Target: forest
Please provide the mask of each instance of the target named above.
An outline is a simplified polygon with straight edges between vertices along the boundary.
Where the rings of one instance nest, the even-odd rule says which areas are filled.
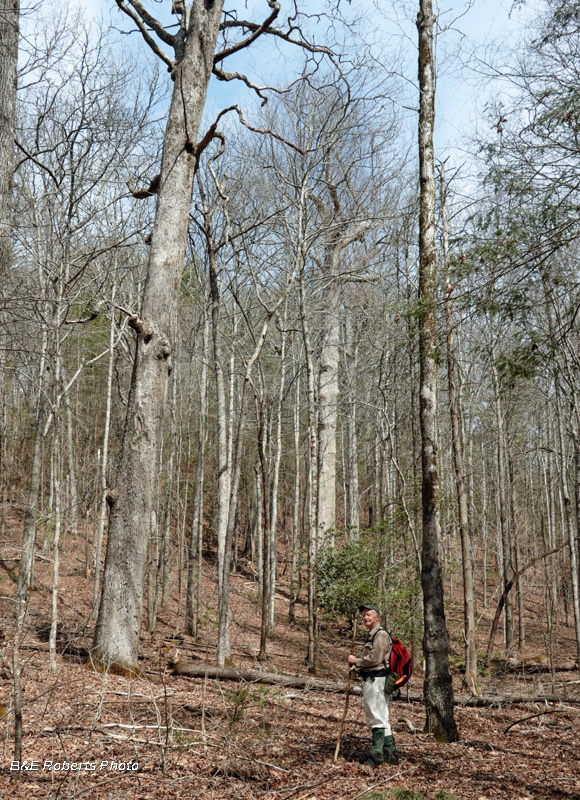
[[[1,796],[53,800],[169,800],[176,797],[231,800],[580,800],[580,277],[580,4],[574,0],[455,3],[445,10],[429,0],[254,0],[229,5],[222,0],[0,0],[0,670]],[[410,652],[414,674],[388,704],[399,763],[366,762],[371,736],[366,689],[346,661],[364,648],[367,604]]]

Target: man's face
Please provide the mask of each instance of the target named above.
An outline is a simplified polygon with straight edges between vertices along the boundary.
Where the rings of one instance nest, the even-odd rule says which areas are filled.
[[[371,609],[365,609],[362,613],[362,618],[364,626],[365,626],[369,632],[378,623],[380,618],[377,612]]]

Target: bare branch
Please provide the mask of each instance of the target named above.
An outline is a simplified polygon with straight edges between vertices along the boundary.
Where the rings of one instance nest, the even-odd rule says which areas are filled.
[[[280,9],[280,4],[275,0],[268,0],[268,4],[273,11],[262,24],[253,26],[247,28],[252,31],[245,39],[223,50],[214,56],[214,65],[218,63],[228,56],[248,46],[259,37],[262,33],[266,32],[271,24],[278,16]]]
[[[134,189],[131,183],[127,181],[127,186],[129,190],[133,197],[137,199],[143,199],[148,198],[157,194],[159,187],[160,179],[160,175],[158,174],[151,180],[148,189]]]
[[[57,187],[59,187],[61,183],[54,174],[51,169],[38,160],[33,156],[15,139],[14,142],[17,147],[26,157],[26,159],[21,160],[15,168],[15,172],[25,160],[30,160],[43,170],[47,172],[54,182]]]
[[[259,87],[254,84],[244,75],[238,72],[225,72],[216,66],[214,64],[213,73],[219,80],[224,81],[239,80],[246,84],[251,89],[260,97],[262,106],[267,103],[268,98],[262,94],[262,91],[269,90],[276,91],[274,87],[265,86],[263,87]]]
[[[158,37],[167,44],[173,47],[175,46],[175,36],[169,33],[159,21],[149,13],[139,0],[116,0],[117,5],[126,13],[130,14],[130,10],[125,6],[125,2],[129,2],[142,21],[153,30]]]
[[[69,325],[84,324],[92,321],[98,317],[103,304],[102,302],[97,304],[96,308],[92,311],[88,317],[71,320],[64,320],[62,324],[65,325]]]
[[[198,161],[201,154],[215,137],[220,138],[223,144],[223,135],[216,130],[220,119],[232,110],[237,110],[237,106],[230,106],[219,113],[216,119],[212,124],[204,136],[196,146],[194,150],[194,153]]]
[[[343,236],[338,243],[341,250],[345,248],[352,243],[361,239],[370,227],[370,223],[368,220],[364,220],[356,225],[350,234]]]
[[[278,29],[267,27],[261,32],[283,39],[283,40],[300,47],[312,53],[318,53],[331,57],[334,55],[331,49],[326,47],[312,44],[303,39],[294,38],[291,34],[291,31],[287,32]],[[221,29],[232,27],[237,27],[246,28],[251,31],[255,32],[264,26],[249,21],[233,20],[226,20],[220,25]],[[230,53],[225,50],[215,55],[214,64],[221,60]],[[247,46],[250,42],[248,37],[243,46]]]
[[[132,318],[136,316],[133,311],[128,310],[124,307],[114,303],[109,303],[114,309],[119,311],[125,314],[128,318]]]
[[[517,725],[528,720],[536,718],[550,714],[555,714],[562,713],[566,714],[569,712],[566,710],[555,709],[551,709],[546,711],[541,712],[519,719],[512,723],[507,727],[503,731],[504,735],[512,728]]]
[[[175,67],[175,63],[160,47],[150,34],[145,25],[142,19],[138,13],[125,5],[123,0],[116,0],[117,5],[125,14],[131,18],[138,28],[147,43],[153,51],[168,67],[171,72]],[[129,0],[133,6],[141,4],[135,0]],[[170,35],[163,29],[164,33],[168,36]],[[171,37],[172,41],[170,43],[174,45],[173,37]],[[160,34],[154,29],[158,36]]]
[[[214,137],[218,136],[223,140],[223,136],[217,132],[217,126],[221,118],[231,111],[236,111],[242,124],[247,128],[253,132],[269,135],[273,137],[303,155],[307,152],[298,147],[270,129],[261,129],[251,126],[245,119],[239,106],[235,105],[227,108],[221,111],[204,136],[193,151],[197,158],[209,144]]]
[[[306,152],[311,152],[311,150],[303,150],[296,145],[290,142],[270,129],[261,129],[253,127],[246,121],[241,110],[237,105],[233,107],[237,112],[241,123],[247,128],[253,132],[264,134],[267,134],[290,147],[302,155],[306,155]]]

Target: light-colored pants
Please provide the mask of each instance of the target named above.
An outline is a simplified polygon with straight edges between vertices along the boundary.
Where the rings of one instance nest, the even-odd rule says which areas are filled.
[[[372,680],[366,679],[362,681],[362,687],[363,703],[366,719],[366,723],[369,728],[384,728],[386,737],[392,735],[389,717],[388,700],[384,692],[385,683],[386,677],[377,677]]]

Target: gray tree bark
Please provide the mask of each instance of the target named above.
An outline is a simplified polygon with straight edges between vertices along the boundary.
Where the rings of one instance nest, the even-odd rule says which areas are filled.
[[[295,378],[295,394],[293,414],[294,473],[294,497],[292,521],[291,559],[288,620],[291,624],[295,623],[295,609],[299,586],[299,577],[298,573],[300,516],[300,374]]]
[[[309,672],[315,673],[317,668],[318,654],[318,614],[316,588],[316,560],[318,548],[317,507],[317,484],[316,475],[318,463],[316,425],[314,368],[306,308],[304,266],[300,272],[300,314],[306,363],[308,408],[308,456],[307,485],[306,492],[308,500],[307,507],[307,592],[308,614],[308,641],[306,661]]]
[[[186,632],[197,639],[200,613],[201,580],[203,517],[203,493],[205,466],[205,449],[207,438],[207,382],[209,347],[209,317],[204,307],[204,318],[200,384],[199,395],[199,405],[196,476],[193,506],[193,515],[189,545],[187,584],[186,613]]]
[[[558,442],[560,454],[560,476],[569,552],[575,634],[578,663],[580,669],[580,583],[578,569],[578,554],[576,540],[576,529],[573,516],[573,512],[569,484],[569,471],[564,442],[561,403],[561,390],[557,374],[554,379],[558,434]]]
[[[355,387],[356,381],[357,357],[357,345],[354,339],[353,333],[352,316],[348,307],[345,311],[344,331],[345,335],[345,363],[348,386],[347,439],[347,517],[346,522],[350,529],[349,535],[355,538],[358,536],[360,522],[359,517],[358,443],[357,436],[357,411]]]
[[[417,19],[419,39],[419,85],[420,89],[419,130],[420,206],[419,235],[419,325],[420,373],[420,412],[422,471],[422,508],[423,530],[422,553],[422,577],[424,616],[423,650],[425,661],[424,696],[426,708],[426,730],[445,741],[456,741],[459,736],[453,713],[453,691],[449,666],[449,643],[445,620],[442,577],[439,556],[440,518],[440,494],[438,452],[437,407],[437,336],[435,307],[436,291],[435,214],[435,188],[433,135],[435,111],[435,83],[433,49],[433,35],[434,17],[431,0],[420,0],[420,9]]]
[[[286,372],[286,341],[287,337],[286,326],[286,310],[282,322],[284,327],[281,333],[281,355],[280,378],[278,389],[278,395],[276,399],[275,419],[274,456],[271,496],[270,530],[269,534],[270,542],[270,581],[268,623],[268,634],[272,637],[274,626],[275,602],[275,596],[277,573],[277,558],[276,535],[278,520],[278,499],[283,440],[282,442],[282,410]]]
[[[196,160],[194,149],[213,65],[214,54],[222,11],[223,0],[205,4],[194,3],[189,11],[187,34],[182,55],[174,67],[174,86],[165,135],[155,219],[141,314],[129,320],[136,334],[136,351],[116,484],[109,496],[111,513],[101,601],[94,639],[93,660],[97,666],[125,674],[138,674],[138,648],[149,531],[146,522],[151,516],[152,498],[155,494],[159,435],[172,360],[171,323],[177,301],[184,261]]]
[[[492,347],[492,373],[497,434],[498,493],[500,550],[502,577],[504,590],[510,580],[511,562],[511,540],[507,517],[507,503],[505,495],[507,483],[506,452],[506,442],[504,420],[494,349]],[[513,604],[509,593],[506,597],[504,619],[505,656],[510,658],[513,654]]]
[[[100,496],[98,525],[95,534],[95,562],[93,592],[93,601],[92,616],[95,621],[97,617],[100,591],[101,563],[102,546],[107,514],[107,476],[112,403],[112,388],[115,357],[115,334],[116,324],[114,306],[116,291],[116,279],[111,291],[111,315],[109,335],[109,357],[108,361],[105,418],[99,480],[100,480]]]
[[[0,273],[4,287],[5,279],[10,263],[10,249],[11,223],[14,143],[15,129],[19,20],[20,0],[0,0]]]

